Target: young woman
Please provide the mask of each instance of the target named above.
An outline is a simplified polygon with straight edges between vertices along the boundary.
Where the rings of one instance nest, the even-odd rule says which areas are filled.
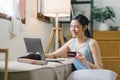
[[[84,15],[78,14],[80,15],[75,16],[71,22],[70,29],[71,32],[74,38],[71,39],[67,42],[60,48],[54,52],[52,53],[46,54],[46,57],[53,58],[58,58],[56,57],[63,55],[68,53],[66,52],[76,52],[77,56],[76,54],[75,58],[72,58],[72,61],[76,69],[89,69],[87,68],[94,69],[98,69],[103,68],[101,57],[101,56],[98,44],[97,44],[96,40],[95,40],[91,38],[90,37],[89,31],[88,29],[88,25],[89,21]]]

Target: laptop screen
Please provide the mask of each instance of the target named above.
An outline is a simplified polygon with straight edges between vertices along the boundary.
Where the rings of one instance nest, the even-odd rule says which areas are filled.
[[[26,49],[28,53],[34,53],[39,52],[40,54],[41,59],[44,60],[45,60],[45,56],[44,51],[42,45],[41,39],[39,38],[24,38]]]

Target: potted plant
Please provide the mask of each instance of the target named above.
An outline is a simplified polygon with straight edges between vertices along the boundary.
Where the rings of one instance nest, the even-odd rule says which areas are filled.
[[[114,19],[116,18],[115,13],[113,10],[114,9],[110,6],[106,6],[106,7],[99,8],[95,7],[94,6],[92,10],[93,18],[93,19],[97,21],[98,22],[100,22],[100,29],[105,29],[105,30],[109,28],[105,22],[105,21],[109,19],[113,21],[114,22],[115,22]]]

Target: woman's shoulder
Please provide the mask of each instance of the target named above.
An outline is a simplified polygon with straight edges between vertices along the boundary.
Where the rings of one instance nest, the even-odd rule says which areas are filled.
[[[67,41],[70,43],[71,43],[75,41],[75,38],[71,38],[71,39]]]
[[[97,41],[95,39],[91,38],[89,38],[89,43],[91,46],[97,44]]]
[[[75,43],[75,38],[73,38],[69,40],[66,44],[69,46],[71,46],[74,41]]]

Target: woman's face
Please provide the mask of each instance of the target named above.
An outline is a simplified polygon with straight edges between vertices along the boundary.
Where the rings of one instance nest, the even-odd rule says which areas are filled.
[[[82,25],[76,20],[72,20],[71,23],[70,28],[71,34],[72,32],[73,37],[80,37],[84,35],[84,33]]]

